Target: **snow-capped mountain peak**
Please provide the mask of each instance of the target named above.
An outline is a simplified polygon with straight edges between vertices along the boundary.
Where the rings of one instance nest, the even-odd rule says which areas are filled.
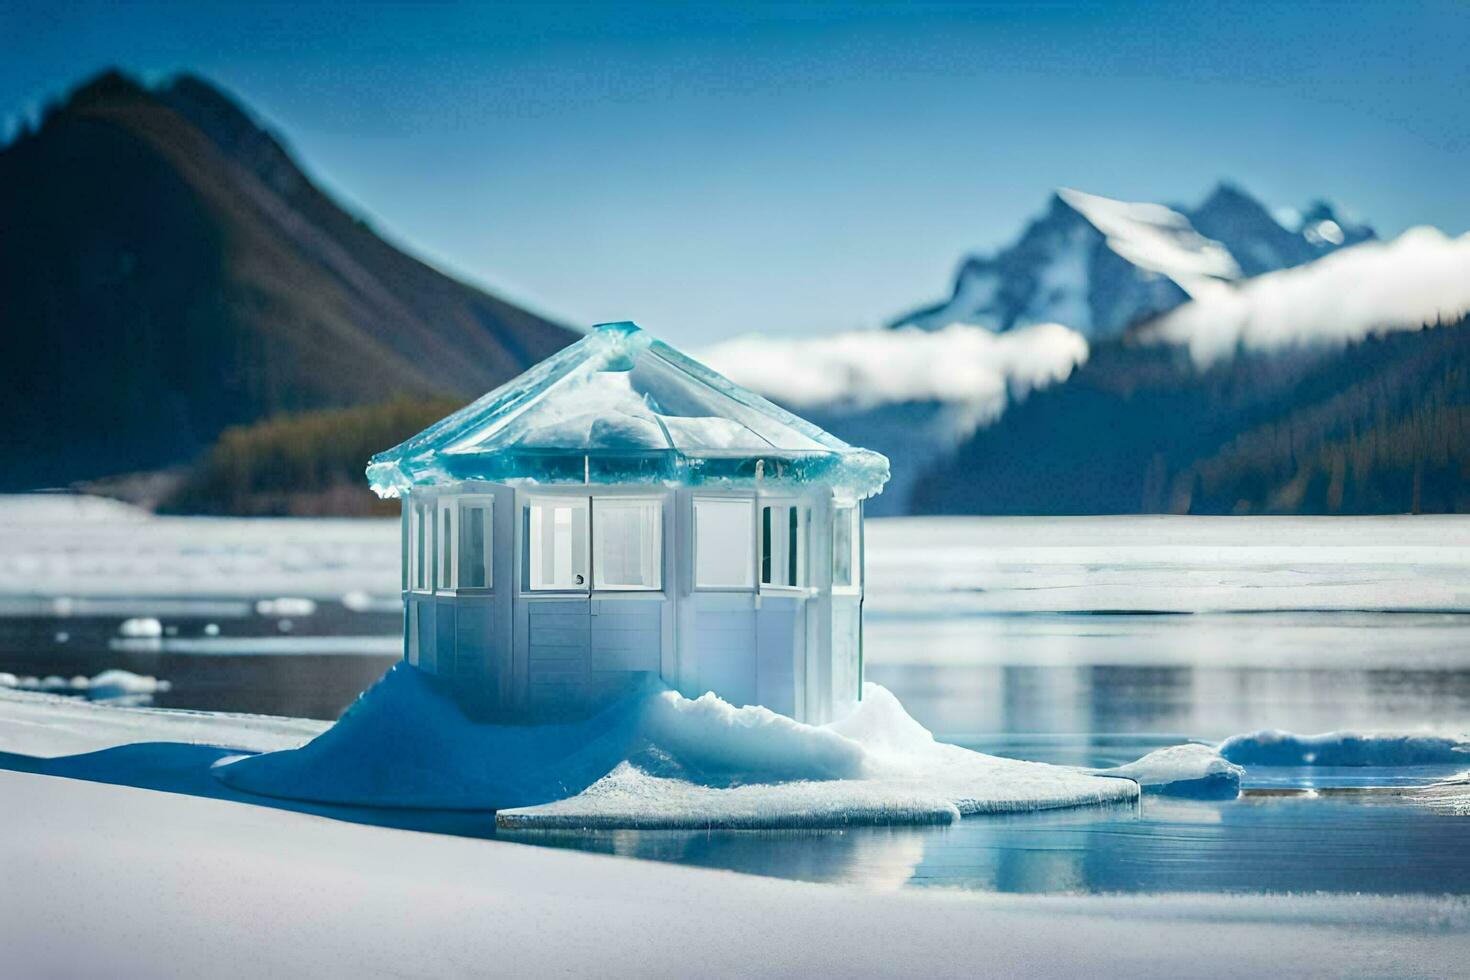
[[[1335,249],[1373,237],[1371,228],[1342,222],[1327,204],[1313,205],[1296,228],[1284,227],[1262,204],[1234,185],[1222,183],[1192,212],[1153,203],[1120,201],[1068,188],[1054,194],[1047,212],[1029,224],[1014,244],[989,256],[971,256],[961,265],[951,297],[944,302],[912,312],[891,324],[932,330],[963,322],[1000,332],[1043,321],[1062,323],[1093,339],[1109,338],[1190,300],[1211,296],[1242,278],[1306,263]]]

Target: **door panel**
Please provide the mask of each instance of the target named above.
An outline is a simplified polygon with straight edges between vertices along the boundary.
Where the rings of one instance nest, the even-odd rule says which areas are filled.
[[[695,696],[712,690],[723,699],[736,706],[757,703],[756,664],[756,614],[753,594],[695,594],[692,600],[695,608],[694,626],[697,663]]]
[[[533,709],[552,713],[581,705],[587,699],[590,679],[590,600],[586,598],[545,598],[523,597],[526,606],[529,697]]]
[[[806,597],[763,594],[757,616],[757,651],[756,666],[758,702],[774,711],[791,716],[796,716],[798,661],[804,663]]]

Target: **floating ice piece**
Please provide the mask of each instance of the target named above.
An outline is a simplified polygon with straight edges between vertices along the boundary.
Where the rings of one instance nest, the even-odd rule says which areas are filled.
[[[1335,732],[1306,736],[1278,730],[1265,730],[1231,737],[1219,745],[1219,754],[1232,762],[1248,766],[1327,766],[1331,767],[1404,766],[1465,763],[1470,765],[1470,742],[1463,738],[1404,733]]]
[[[1144,791],[1165,795],[1198,798],[1233,798],[1238,795],[1244,768],[1225,759],[1210,746],[1194,743],[1189,743],[1156,750],[1127,765],[1094,771],[1102,775],[1127,778],[1137,782]]]
[[[317,608],[316,602],[312,599],[301,597],[280,597],[260,600],[255,603],[256,612],[263,617],[289,617],[296,616],[301,617],[313,615]]]
[[[416,485],[473,480],[554,483],[610,482],[729,486],[791,482],[826,482],[841,494],[864,498],[879,492],[888,477],[888,460],[879,454],[851,446],[702,365],[627,322],[604,324],[581,340],[396,447],[373,457],[366,473],[379,496],[394,497]]]
[[[171,688],[170,682],[150,676],[141,675],[122,669],[109,669],[94,676],[84,685],[89,698],[96,700],[101,700],[166,692]]]
[[[171,686],[168,681],[119,669],[110,669],[89,678],[81,675],[67,679],[54,675],[43,678],[21,677],[8,673],[0,673],[0,687],[33,692],[83,694],[94,700],[110,700],[141,697],[168,691]]]
[[[162,636],[162,626],[158,619],[151,617],[135,617],[124,620],[119,626],[117,631],[120,636],[128,638],[157,638]]]

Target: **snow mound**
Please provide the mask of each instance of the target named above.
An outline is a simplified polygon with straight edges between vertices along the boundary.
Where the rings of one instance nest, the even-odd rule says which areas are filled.
[[[804,725],[759,707],[735,708],[708,694],[692,702],[670,691],[659,696],[658,722],[645,730],[655,740],[653,749],[621,766],[579,795],[539,806],[501,810],[496,823],[506,829],[714,828],[800,828],[884,824],[945,824],[962,816],[1110,803],[1137,798],[1133,782],[1102,778],[1070,768],[998,758],[936,741],[885,688],[867,683],[860,707],[843,721],[827,726]],[[713,761],[719,773],[688,767]],[[691,759],[675,754],[697,746]]]
[[[862,772],[865,758],[864,747],[833,730],[806,725],[761,706],[734,707],[710,692],[692,701],[672,691],[662,691],[647,702],[642,729],[649,740],[692,769],[706,775],[771,781],[790,780],[828,780],[858,777]]]
[[[1337,732],[1306,736],[1278,730],[1264,730],[1231,737],[1219,745],[1219,754],[1231,762],[1248,766],[1315,766],[1334,767],[1401,766],[1470,763],[1470,741],[1459,738],[1418,734]]]
[[[1156,750],[1130,764],[1103,770],[1096,770],[1099,774],[1127,778],[1137,782],[1144,791],[1165,795],[1198,798],[1233,798],[1238,795],[1244,768],[1224,758],[1210,746],[1191,743]]]
[[[862,705],[839,725],[809,726],[757,706],[735,707],[709,694],[693,700],[653,686],[616,703],[588,721],[560,725],[508,726],[477,723],[466,716],[437,680],[402,662],[360,698],[335,726],[299,749],[220,761],[216,776],[236,789],[271,796],[360,805],[497,810],[500,825],[513,828],[800,827],[949,822],[962,815],[1106,803],[1135,799],[1139,790],[1131,781],[1098,777],[1075,769],[996,758],[935,741],[884,688],[867,684]]]
[[[233,788],[269,796],[334,803],[449,809],[489,809],[543,802],[579,792],[624,760],[635,746],[641,695],[616,703],[590,719],[569,725],[501,726],[476,723],[467,717],[437,679],[401,661],[362,695],[334,726],[300,748],[220,761],[214,773]]]

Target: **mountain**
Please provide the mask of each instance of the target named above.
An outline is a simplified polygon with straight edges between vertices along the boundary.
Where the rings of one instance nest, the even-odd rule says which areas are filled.
[[[1133,326],[1246,277],[1307,263],[1336,249],[1372,238],[1373,230],[1341,220],[1326,203],[1314,204],[1291,230],[1283,226],[1257,201],[1233,185],[1222,184],[1196,209],[1186,212],[1156,204],[1123,202],[1064,188],[1053,195],[1045,214],[1028,225],[1014,244],[990,256],[972,256],[961,264],[950,299],[899,317],[890,325],[935,330],[956,322],[1002,331],[1041,322],[1059,322],[1094,340],[1117,337]]]
[[[226,428],[291,413],[381,403],[398,397],[468,399],[494,386],[577,338],[572,330],[439,272],[399,250],[320,191],[278,140],[228,96],[201,78],[185,75],[152,89],[111,70],[83,85],[0,152],[0,416],[8,422],[0,488],[18,489],[163,466],[193,458]]]

